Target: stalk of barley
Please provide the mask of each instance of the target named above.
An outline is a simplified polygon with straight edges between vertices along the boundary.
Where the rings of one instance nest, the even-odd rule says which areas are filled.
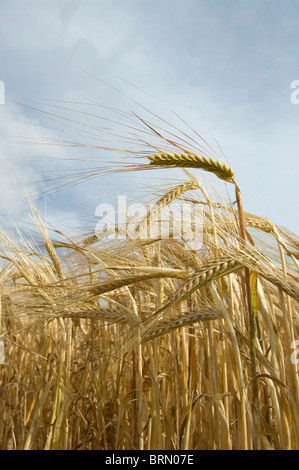
[[[168,191],[155,203],[154,207],[150,209],[144,219],[139,223],[137,233],[142,236],[146,236],[148,229],[152,223],[156,220],[166,206],[167,206],[172,202],[177,199],[183,194],[188,191],[192,191],[197,189],[198,185],[193,182],[186,182],[175,187],[169,191]]]
[[[172,277],[176,278],[179,273],[180,275],[180,270],[167,270],[159,272],[157,269],[155,273],[149,274],[130,276],[125,277],[106,282],[101,283],[95,286],[88,287],[88,291],[89,291],[94,295],[100,295],[104,293],[110,292],[116,289],[133,284],[138,282],[143,281],[154,279],[167,278]]]
[[[231,167],[229,167],[214,159],[190,153],[160,153],[148,156],[150,161],[150,165],[160,166],[175,167],[183,167],[196,168],[213,173],[220,178],[228,182],[233,183],[234,181],[234,173]]]
[[[185,326],[191,325],[195,323],[200,322],[212,320],[216,320],[221,318],[221,314],[217,312],[213,309],[208,309],[202,310],[198,309],[198,310],[193,311],[174,316],[168,319],[161,322],[157,322],[151,329],[147,330],[142,338],[142,342],[148,341],[164,334],[166,334],[178,328]]]
[[[81,305],[81,306],[65,308],[63,311],[56,315],[65,318],[71,318],[75,320],[80,318],[83,319],[92,319],[104,321],[108,322],[121,323],[125,323],[131,325],[139,325],[142,321],[135,315],[129,315],[127,311],[123,312],[119,310],[96,307],[91,305]]]
[[[194,292],[201,287],[209,282],[227,274],[231,273],[243,267],[241,263],[234,259],[226,257],[210,263],[203,267],[193,276],[180,288],[170,297],[168,298],[166,303],[157,311],[156,311],[154,315],[161,314],[167,307],[167,309],[175,304],[180,302],[184,300],[188,297]]]

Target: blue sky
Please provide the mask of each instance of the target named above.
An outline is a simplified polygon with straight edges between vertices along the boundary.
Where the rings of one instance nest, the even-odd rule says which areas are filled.
[[[291,82],[299,79],[299,4],[291,0],[224,0],[142,0],[107,0],[58,0],[25,0],[2,0],[0,6],[0,79],[5,83],[6,103],[0,106],[0,144],[1,178],[0,197],[3,214],[6,207],[14,214],[20,214],[23,210],[20,182],[28,183],[42,178],[42,158],[54,155],[60,158],[73,155],[71,149],[30,146],[23,146],[14,142],[14,138],[20,136],[36,139],[45,136],[64,138],[57,130],[39,127],[43,117],[31,113],[18,103],[41,102],[46,99],[83,101],[89,98],[110,107],[119,106],[130,112],[134,105],[109,87],[83,72],[82,69],[112,84],[155,111],[162,104],[177,111],[200,132],[201,120],[205,123],[219,142],[234,170],[243,193],[244,204],[247,211],[271,218],[278,224],[298,233],[299,105],[291,102]],[[116,193],[118,180],[106,177],[82,187],[77,187],[47,199],[47,214],[51,221],[75,220],[80,211],[87,217],[94,215],[97,199],[103,189],[111,187]],[[120,76],[154,96],[154,100],[115,77]],[[129,188],[135,184],[129,178],[121,182]],[[22,121],[31,121],[34,125],[26,124]],[[55,160],[50,167],[55,171]]]

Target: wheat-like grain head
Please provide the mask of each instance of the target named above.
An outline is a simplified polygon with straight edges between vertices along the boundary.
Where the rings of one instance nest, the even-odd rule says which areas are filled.
[[[159,153],[152,155],[148,156],[150,161],[150,165],[162,166],[179,167],[187,167],[196,168],[213,173],[221,179],[234,184],[234,173],[231,167],[229,167],[216,160],[207,157],[189,153]]]

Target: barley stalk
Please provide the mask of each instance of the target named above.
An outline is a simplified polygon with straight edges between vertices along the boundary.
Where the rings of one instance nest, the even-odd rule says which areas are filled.
[[[179,198],[183,194],[188,191],[196,190],[199,187],[194,182],[187,182],[177,186],[173,189],[167,192],[158,200],[153,209],[149,211],[146,217],[146,220],[141,223],[138,228],[138,233],[144,233],[150,225],[158,216],[162,212],[163,208],[169,205],[173,201]]]
[[[239,262],[233,259],[229,258],[224,258],[212,262],[203,267],[170,297],[166,300],[168,301],[153,315],[157,315],[161,313],[175,304],[184,300],[188,297],[194,292],[201,287],[211,281],[230,273],[235,271],[243,266]]]
[[[196,168],[213,173],[219,177],[219,178],[231,183],[234,182],[234,173],[231,167],[229,167],[216,160],[207,157],[189,153],[159,153],[152,155],[148,156],[151,165],[159,166],[176,167]]]
[[[212,309],[204,311],[200,311],[202,310],[187,312],[183,314],[174,316],[166,320],[159,322],[152,327],[143,334],[142,338],[142,342],[148,341],[164,334],[166,334],[178,328],[185,326],[192,325],[195,323],[200,322],[221,319],[221,314]]]

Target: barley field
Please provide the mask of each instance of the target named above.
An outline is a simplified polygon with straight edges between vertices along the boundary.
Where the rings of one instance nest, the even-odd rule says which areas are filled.
[[[98,162],[96,168],[57,180],[57,185],[75,183],[90,177],[109,178],[109,173],[118,173],[122,179],[130,171],[144,173],[146,180],[151,170],[162,171],[164,179],[174,168],[179,172],[180,180],[171,180],[138,198],[140,203],[154,203],[154,209],[135,220],[134,235],[129,236],[127,224],[116,225],[109,240],[106,232],[96,232],[93,226],[80,236],[47,227],[32,200],[29,205],[35,229],[27,234],[15,227],[0,231],[1,263],[1,341],[5,353],[0,368],[0,448],[15,450],[273,450],[299,449],[298,346],[299,342],[298,289],[299,238],[265,217],[248,213],[233,168],[198,135],[196,140],[170,125],[167,130],[136,114],[126,113],[126,149],[116,148],[123,157],[108,168]],[[200,220],[179,220],[185,228],[182,236],[176,237],[176,213],[169,209],[175,204],[199,210]],[[166,211],[171,220],[168,236],[151,229]],[[88,146],[112,153],[117,150],[91,140]],[[74,142],[63,141],[63,145],[84,149],[88,145],[78,139]],[[189,245],[194,236],[198,244]]]

